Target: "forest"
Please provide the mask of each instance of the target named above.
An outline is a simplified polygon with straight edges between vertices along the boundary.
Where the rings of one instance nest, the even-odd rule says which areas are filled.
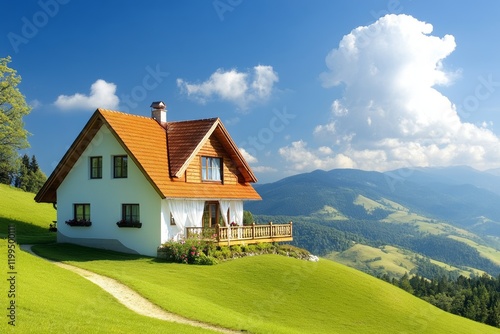
[[[429,279],[415,274],[411,279],[407,273],[399,279],[393,278],[391,279],[386,275],[381,276],[380,278],[395,285],[420,298],[448,312],[496,327],[500,327],[500,275],[496,278],[485,274],[478,277],[467,278],[463,276],[459,276],[454,279],[444,276],[433,279]]]

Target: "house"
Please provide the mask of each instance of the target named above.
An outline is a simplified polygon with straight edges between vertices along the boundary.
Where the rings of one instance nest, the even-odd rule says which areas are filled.
[[[211,234],[219,244],[252,243],[264,241],[292,241],[292,224],[243,226],[243,201],[261,199],[251,184],[258,181],[219,118],[167,122],[167,111],[164,102],[154,102],[151,106],[151,118],[103,109],[96,110],[35,197],[35,201],[53,203],[57,208],[57,241],[144,255],[155,256],[159,245],[171,239],[175,240],[195,234]]]

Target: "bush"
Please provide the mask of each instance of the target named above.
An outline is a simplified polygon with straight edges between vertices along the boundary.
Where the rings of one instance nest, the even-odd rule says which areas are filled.
[[[304,249],[294,246],[287,244],[283,244],[285,245],[279,245],[278,248],[278,254],[292,257],[302,259],[308,259],[310,258],[311,254],[310,252]]]
[[[270,243],[259,243],[257,244],[256,245],[256,249],[262,253],[272,253],[272,249],[274,248],[274,245]]]
[[[205,253],[200,253],[200,256],[195,260],[195,264],[202,265],[213,265],[218,264],[218,263],[217,259],[211,256],[205,255]]]
[[[191,238],[187,239],[183,239],[179,241],[175,241],[171,240],[165,243],[160,247],[159,252],[163,253],[164,258],[168,262],[173,262],[189,264],[193,264],[199,262],[199,258],[201,254],[205,254],[207,247],[207,242],[202,240],[198,238]]]
[[[230,246],[231,253],[232,252],[234,255],[238,255],[243,253],[243,251],[240,245],[234,245]]]
[[[212,242],[197,238],[191,238],[178,241],[169,241],[158,248],[158,257],[164,259],[168,262],[172,262],[189,264],[208,265],[213,265],[218,263],[218,262],[249,255],[268,254],[277,254],[305,260],[311,260],[312,255],[307,250],[286,244],[282,245],[267,243],[263,243],[247,245],[215,246]]]

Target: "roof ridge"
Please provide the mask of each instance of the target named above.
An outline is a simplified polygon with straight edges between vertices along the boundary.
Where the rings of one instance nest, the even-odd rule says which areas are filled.
[[[193,122],[210,121],[214,122],[215,121],[221,118],[217,117],[214,117],[212,118],[196,119],[188,120],[170,121],[166,122],[169,123],[176,123]]]
[[[103,108],[98,108],[98,111],[102,111],[112,113],[120,114],[128,116],[132,116],[142,118],[149,119],[153,120],[153,118],[147,116],[134,114],[121,111],[114,110]]]

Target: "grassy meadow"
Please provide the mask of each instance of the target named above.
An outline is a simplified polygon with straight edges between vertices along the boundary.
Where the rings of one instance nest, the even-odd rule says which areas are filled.
[[[114,278],[126,284],[156,304],[167,310],[190,318],[252,333],[454,333],[500,333],[498,329],[447,313],[387,283],[356,270],[331,261],[321,260],[315,263],[274,255],[248,257],[211,266],[196,266],[162,263],[150,258],[91,249],[73,245],[57,244],[36,246],[34,250],[44,256],[60,260]]]
[[[48,228],[51,223],[56,220],[56,211],[51,204],[43,203],[35,203],[34,198],[35,194],[22,191],[20,189],[0,184],[0,226],[6,226],[9,224],[14,224],[16,228],[17,242],[21,244],[40,243],[51,243],[56,241],[56,233],[49,232]],[[7,232],[6,228],[0,228],[0,238],[7,238]]]
[[[96,285],[79,275],[43,260],[18,249],[16,255],[16,298],[8,298],[7,292],[10,288],[5,278],[7,274],[6,265],[2,265],[3,271],[2,279],[0,284],[1,292],[0,304],[3,311],[0,324],[0,333],[213,333],[213,332],[192,327],[158,320],[136,314],[128,309]],[[8,324],[7,312],[6,308],[11,299],[16,301],[16,318],[15,327]],[[0,240],[0,254],[7,255],[7,244],[6,240]]]

